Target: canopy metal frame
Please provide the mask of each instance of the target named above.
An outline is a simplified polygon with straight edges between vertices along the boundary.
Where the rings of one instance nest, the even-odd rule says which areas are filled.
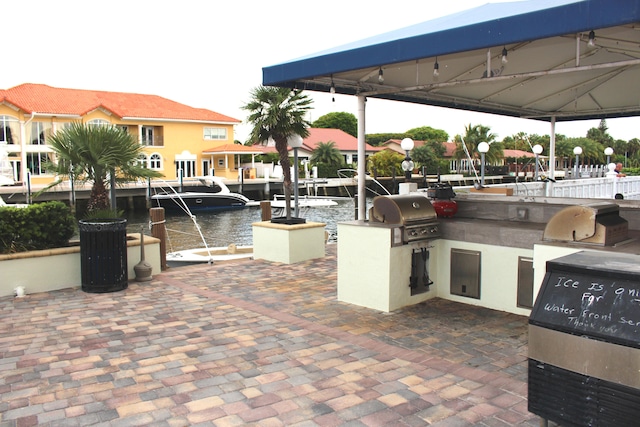
[[[640,0],[532,0],[516,2],[489,4],[345,45],[284,63],[263,68],[263,84],[307,90],[353,95],[358,96],[359,145],[364,146],[365,98],[377,98],[547,121],[551,123],[550,175],[554,173],[555,153],[555,122],[562,121],[640,116]],[[364,219],[364,198],[360,198],[359,217]],[[434,76],[436,63],[439,73]],[[502,62],[504,52],[508,61]]]

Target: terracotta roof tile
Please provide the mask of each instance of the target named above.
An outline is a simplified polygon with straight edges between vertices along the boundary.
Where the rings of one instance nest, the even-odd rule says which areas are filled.
[[[358,151],[358,142],[357,138],[339,129],[317,128],[309,128],[309,136],[304,139],[303,145],[310,151],[315,150],[319,143],[335,142],[335,148],[342,152],[349,151]],[[365,144],[365,148],[367,152],[375,152],[380,150],[380,148]]]
[[[530,158],[534,158],[536,154],[527,151],[519,150],[508,149],[504,149],[503,152],[503,156],[506,157],[522,158],[523,157]]]
[[[29,114],[34,113],[57,115],[74,115],[81,116],[100,108],[105,109],[120,118],[146,118],[214,122],[237,123],[242,121],[213,111],[187,106],[156,95],[152,95],[118,92],[111,92],[75,89],[55,88],[47,85],[26,83],[6,90],[0,90],[0,102],[4,101],[13,104]]]

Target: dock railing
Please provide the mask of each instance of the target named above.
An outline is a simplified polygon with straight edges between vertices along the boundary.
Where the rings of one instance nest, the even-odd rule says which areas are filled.
[[[640,176],[636,176],[620,177],[614,176],[609,177],[570,179],[553,182],[549,181],[518,182],[514,183],[490,184],[485,187],[506,187],[513,188],[513,195],[525,197],[541,197],[582,198],[615,199],[617,195],[622,198],[630,200],[640,200]],[[453,191],[468,192],[472,186],[456,186]]]

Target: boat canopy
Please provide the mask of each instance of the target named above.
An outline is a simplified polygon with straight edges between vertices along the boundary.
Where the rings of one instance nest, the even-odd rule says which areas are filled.
[[[344,45],[283,63],[263,68],[263,84],[268,85],[387,99],[549,121],[556,121],[633,116],[640,114],[640,28],[640,0],[532,0],[489,4]],[[422,6],[427,14],[429,5],[426,1]]]

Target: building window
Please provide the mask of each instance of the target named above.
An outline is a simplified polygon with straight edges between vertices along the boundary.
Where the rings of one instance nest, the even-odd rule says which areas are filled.
[[[155,153],[150,156],[149,161],[149,168],[152,169],[157,170],[161,170],[162,168],[162,158],[159,154]]]
[[[227,138],[227,129],[225,128],[219,128],[205,127],[204,130],[204,139],[207,140],[226,140]]]
[[[20,144],[19,137],[20,133],[19,126],[19,122],[16,118],[4,115],[0,115],[0,142],[5,142],[8,144]]]
[[[107,120],[101,119],[96,119],[89,121],[88,124],[94,126],[107,126],[112,125]]]
[[[48,153],[35,153],[29,152],[31,153],[26,153],[27,167],[32,175],[41,175],[46,174],[45,165],[48,160]]]
[[[35,145],[46,145],[46,138],[51,134],[52,130],[52,126],[50,123],[40,122],[32,122],[30,131],[31,133],[29,138],[30,144]]]
[[[176,160],[176,176],[180,178],[180,169],[182,169],[182,177],[186,178],[189,177],[194,177],[196,174],[195,166],[196,166],[195,160]]]
[[[141,144],[147,146],[153,146],[154,144],[154,128],[150,126],[142,126],[142,137]]]
[[[150,167],[149,166],[149,161],[147,156],[145,153],[141,153],[138,157],[138,164],[143,167],[146,168]]]
[[[217,161],[218,167],[220,168],[224,168],[225,165],[224,158],[219,158]]]

